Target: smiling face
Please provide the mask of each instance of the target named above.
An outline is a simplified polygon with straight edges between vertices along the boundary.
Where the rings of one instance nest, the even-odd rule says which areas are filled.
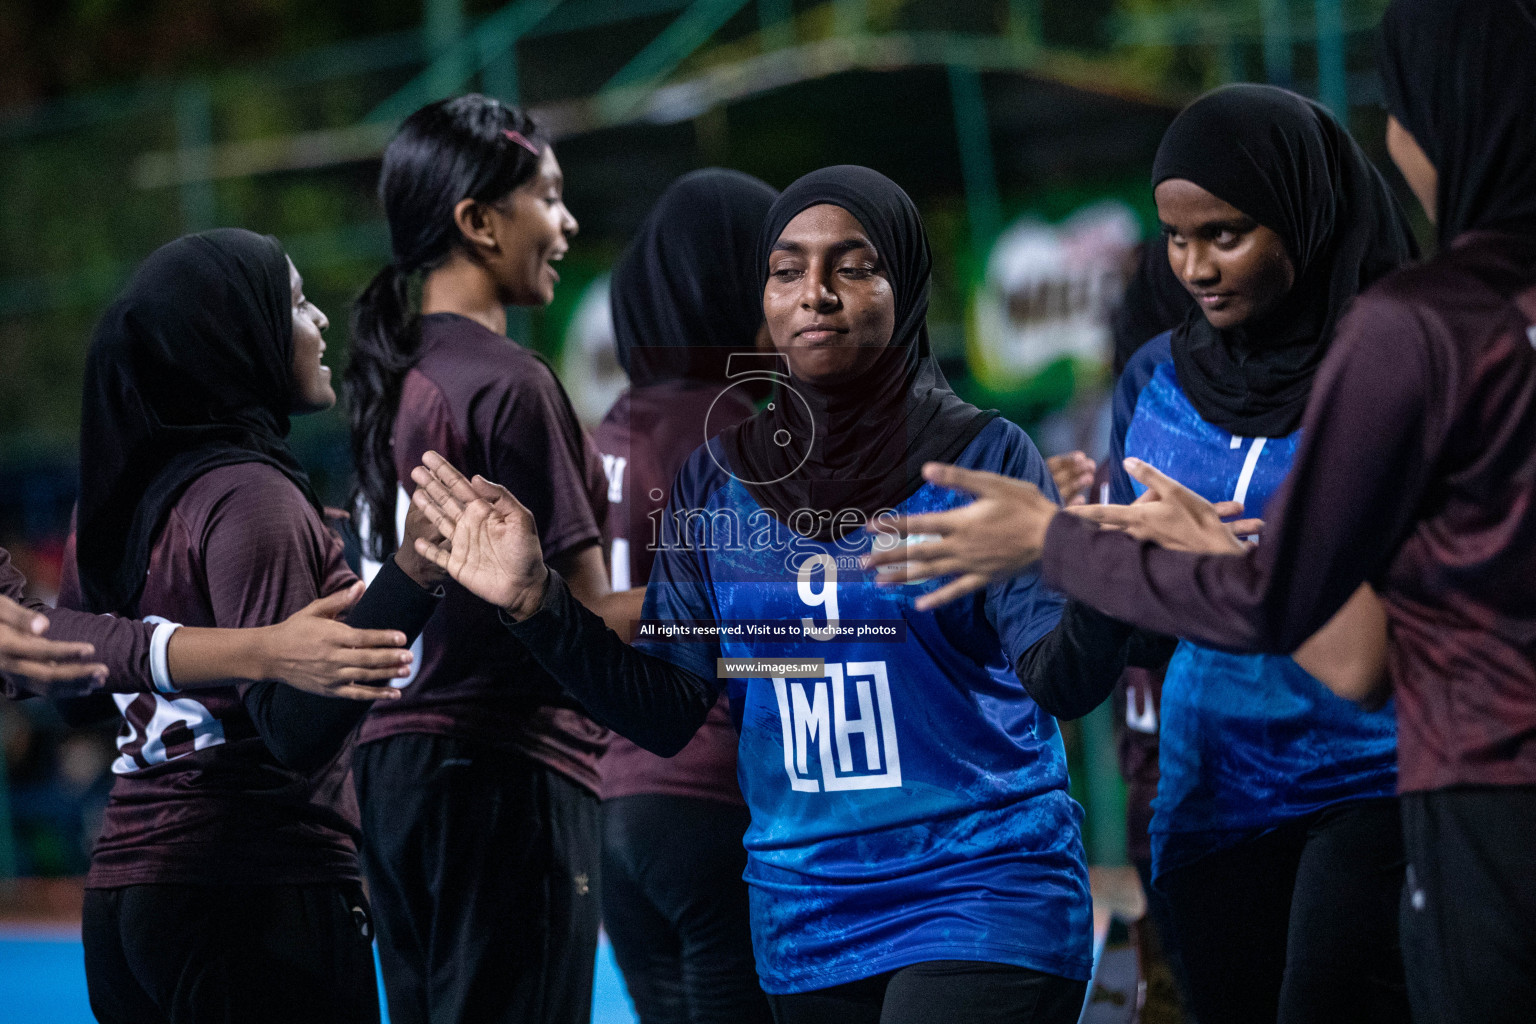
[[[292,382],[293,388],[292,411],[299,414],[325,410],[335,404],[337,397],[331,383],[332,370],[323,364],[322,358],[326,348],[322,335],[329,325],[328,317],[305,297],[302,278],[290,259],[288,264],[292,307]]]
[[[1271,310],[1295,284],[1295,269],[1281,236],[1189,180],[1174,178],[1159,183],[1154,193],[1172,270],[1199,304],[1210,325],[1219,329],[1232,329]]]
[[[853,379],[874,363],[895,332],[895,294],[878,253],[857,219],[839,206],[817,205],[802,211],[785,226],[771,252],[763,297],[765,320],[775,348],[788,357],[793,377],[825,385]]]
[[[563,202],[563,173],[551,147],[546,146],[542,152],[537,173],[495,203],[488,205],[488,217],[493,219],[497,250],[486,259],[495,277],[499,296],[504,305],[537,306],[552,302],[559,275],[552,264],[564,257],[569,247],[569,238],[577,233],[578,224]]]

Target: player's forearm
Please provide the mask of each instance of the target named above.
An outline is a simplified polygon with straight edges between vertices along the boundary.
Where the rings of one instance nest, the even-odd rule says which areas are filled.
[[[266,675],[242,691],[243,703],[269,749],[283,766],[302,773],[315,771],[335,758],[352,732],[372,706],[372,702],[321,696],[299,690]],[[441,591],[425,590],[390,559],[386,561],[361,599],[348,615],[348,625],[361,629],[395,629],[405,634],[407,646],[414,641],[438,606]]]
[[[1015,670],[1029,694],[1042,709],[1060,719],[1067,720],[1078,718],[1090,712],[1107,698],[1127,664],[1128,644],[1134,628],[1080,603],[1068,600],[1057,627],[1019,656]]]
[[[670,757],[685,746],[704,721],[719,695],[715,685],[683,669],[627,645],[593,612],[575,599],[559,574],[551,570],[539,610],[521,621],[507,624],[509,630],[562,686],[583,705],[590,717],[653,753]]]
[[[228,684],[235,679],[261,679],[269,676],[272,663],[269,629],[263,628],[230,629],[183,627],[170,636],[166,653],[168,671],[175,689],[186,690]]]

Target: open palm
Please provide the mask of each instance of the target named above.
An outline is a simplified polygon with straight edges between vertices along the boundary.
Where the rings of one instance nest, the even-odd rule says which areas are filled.
[[[412,500],[444,537],[441,543],[418,538],[416,549],[473,594],[520,619],[532,614],[542,602],[547,575],[533,515],[505,488],[477,476],[472,482],[435,452],[428,451],[411,476],[417,487]]]

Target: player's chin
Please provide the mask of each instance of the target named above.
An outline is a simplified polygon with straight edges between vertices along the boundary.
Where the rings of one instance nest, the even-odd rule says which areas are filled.
[[[857,353],[843,347],[820,346],[813,348],[799,348],[791,350],[791,365],[794,376],[814,384],[825,385],[837,384],[851,379],[857,375]]]

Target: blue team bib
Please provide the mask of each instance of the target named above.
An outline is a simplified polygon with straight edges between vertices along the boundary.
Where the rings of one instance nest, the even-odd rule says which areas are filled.
[[[812,541],[786,530],[711,459],[697,454],[679,477],[674,506],[698,511],[688,551],[660,552],[647,597],[647,620],[712,620],[723,623],[798,622],[823,630],[829,622],[899,624],[903,636],[767,642],[746,632],[729,635],[717,645],[653,643],[646,650],[713,677],[716,657],[814,658],[824,666],[816,677],[770,676],[732,681],[729,691],[741,724],[738,773],[753,820],[746,837],[754,942],[760,979],[769,993],[825,988],[933,958],[1011,963],[1073,978],[1089,977],[1090,917],[1079,808],[1068,795],[1065,755],[1055,720],[1035,706],[1010,668],[1015,656],[1055,626],[1061,602],[1032,573],[930,614],[913,610],[914,598],[935,585],[883,587],[856,566],[871,540],[862,533],[837,544]],[[968,447],[958,463],[1049,483],[1042,459],[1019,428],[999,419]],[[947,509],[969,499],[926,485],[897,507],[904,515]],[[738,525],[742,533],[727,544],[718,532]]]
[[[1181,641],[1168,668],[1162,691],[1159,786],[1151,825],[1155,872],[1167,871],[1283,822],[1342,801],[1393,794],[1397,778],[1394,710],[1367,712],[1335,696],[1287,656],[1232,654]],[[1246,516],[1260,515],[1289,470],[1301,432],[1282,438],[1237,437],[1202,420],[1178,384],[1172,360],[1160,361],[1136,399],[1124,443],[1125,455],[1138,457],[1212,501],[1242,500]]]

